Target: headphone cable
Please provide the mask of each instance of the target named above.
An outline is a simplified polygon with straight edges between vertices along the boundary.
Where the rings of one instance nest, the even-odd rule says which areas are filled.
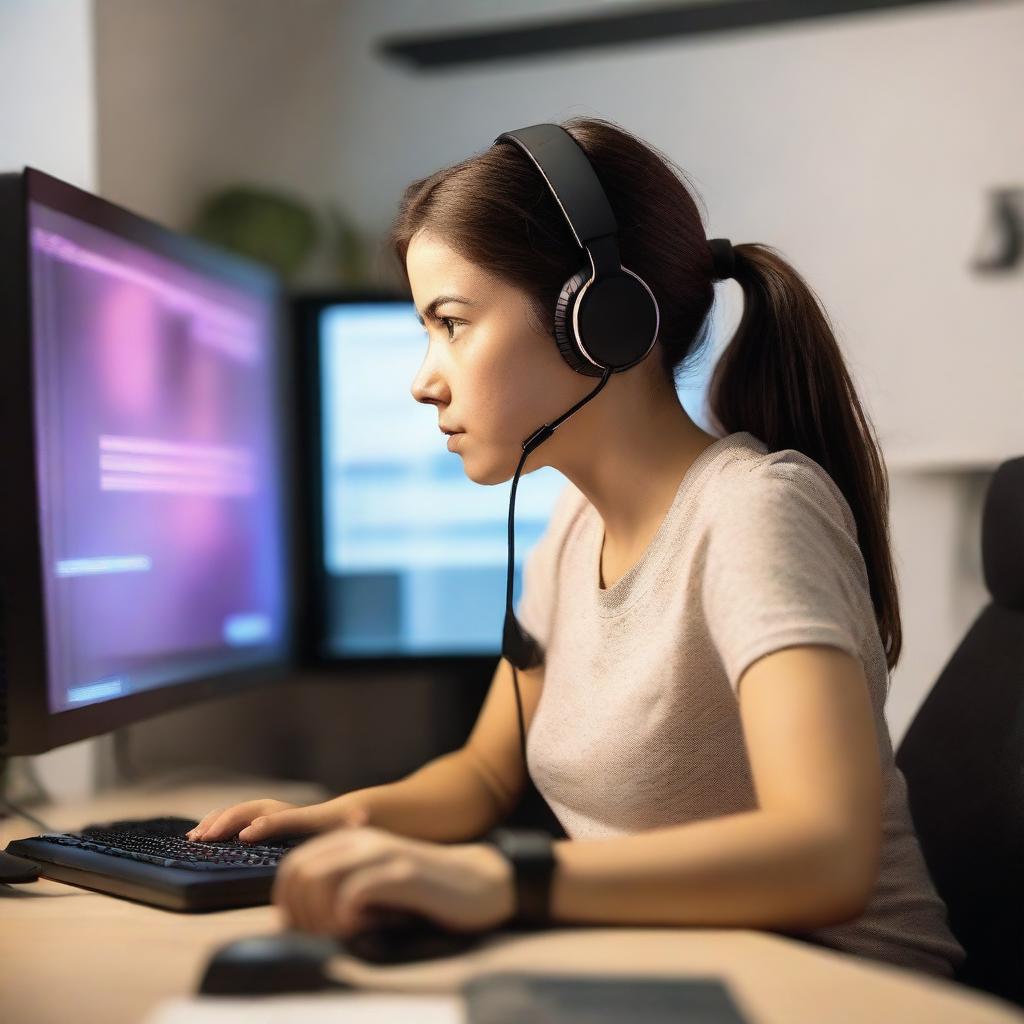
[[[517,672],[517,668],[532,668],[542,663],[543,659],[539,644],[520,625],[513,612],[514,544],[514,508],[518,481],[524,464],[530,453],[551,436],[556,428],[598,394],[610,379],[612,368],[605,366],[601,380],[596,388],[550,424],[544,425],[523,442],[523,453],[513,477],[510,498],[508,524],[508,557],[505,628],[502,653],[512,666],[524,770],[529,780],[526,752],[526,734]]]

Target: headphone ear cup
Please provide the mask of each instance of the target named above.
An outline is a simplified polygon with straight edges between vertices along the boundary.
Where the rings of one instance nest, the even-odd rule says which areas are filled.
[[[569,278],[562,287],[556,306],[554,319],[555,337],[559,350],[565,362],[575,371],[585,375],[599,377],[603,375],[603,369],[588,361],[580,352],[572,325],[573,315],[576,299],[583,287],[590,278],[590,269],[582,269]]]

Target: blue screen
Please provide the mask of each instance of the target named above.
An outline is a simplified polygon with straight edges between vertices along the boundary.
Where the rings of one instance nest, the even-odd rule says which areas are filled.
[[[326,573],[324,654],[339,657],[499,654],[505,609],[509,486],[483,486],[466,477],[459,454],[446,450],[446,438],[438,430],[436,408],[415,401],[409,390],[423,357],[424,333],[410,301],[336,304],[321,311],[319,327],[322,449],[323,565]],[[517,490],[514,595],[517,603],[525,556],[543,532],[565,477],[548,466],[520,478]]]

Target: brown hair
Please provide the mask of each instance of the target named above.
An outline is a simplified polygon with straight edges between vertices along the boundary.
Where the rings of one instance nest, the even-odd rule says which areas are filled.
[[[803,277],[770,246],[750,243],[735,245],[735,278],[744,292],[744,310],[735,334],[716,364],[709,387],[708,407],[718,434],[745,430],[764,441],[770,451],[795,449],[817,462],[835,482],[853,513],[876,618],[890,671],[899,660],[902,638],[897,586],[888,533],[889,481],[874,433],[860,403],[827,315]],[[500,144],[412,183],[405,189],[388,241],[407,283],[406,253],[414,233],[426,227],[467,260],[524,291],[530,300],[532,327],[553,337],[553,313],[563,282],[582,265],[580,249],[546,183],[516,146]],[[656,350],[666,377],[676,386],[700,360],[710,339],[709,314],[714,297],[712,257],[700,215],[684,173],[668,157],[614,123],[600,118],[574,118],[561,124],[585,151],[608,197],[618,223],[621,262],[647,282],[659,303],[661,319]]]

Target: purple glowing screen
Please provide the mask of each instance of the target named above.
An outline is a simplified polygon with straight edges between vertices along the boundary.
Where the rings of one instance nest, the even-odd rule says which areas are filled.
[[[32,201],[29,210],[38,489],[47,638],[49,706],[55,712],[232,670],[278,661],[285,655],[288,610],[281,496],[277,377],[277,303],[273,290],[242,286]]]

